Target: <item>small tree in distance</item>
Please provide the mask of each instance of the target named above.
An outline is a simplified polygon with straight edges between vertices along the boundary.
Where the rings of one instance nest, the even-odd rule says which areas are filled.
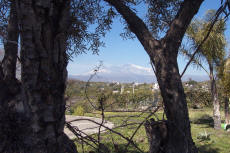
[[[230,78],[229,80],[230,76],[230,59],[228,56],[228,58],[224,60],[220,66],[218,68],[218,76],[220,80],[220,84],[223,96],[224,96],[224,100],[225,116],[225,122],[226,124],[230,124],[229,108],[230,92]]]
[[[208,38],[201,47],[194,60],[194,64],[203,68],[208,75],[210,80],[211,91],[213,104],[213,112],[214,128],[216,129],[220,129],[221,127],[221,123],[220,104],[218,99],[218,95],[216,83],[217,76],[216,75],[216,67],[223,61],[225,54],[225,48],[226,42],[224,34],[225,29],[225,24],[224,20],[220,19],[214,26]],[[192,43],[192,45],[191,50],[184,50],[185,55],[189,56],[190,58],[191,53],[189,52],[194,51],[204,38],[204,37],[207,33],[210,27],[212,19],[214,18],[215,12],[214,10],[209,10],[206,14],[203,20],[194,20],[190,25],[187,30],[187,34],[190,39]],[[205,64],[205,60],[208,65],[209,70],[206,70],[204,64]]]

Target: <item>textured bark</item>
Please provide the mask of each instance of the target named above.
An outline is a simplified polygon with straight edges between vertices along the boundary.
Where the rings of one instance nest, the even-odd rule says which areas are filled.
[[[3,81],[4,77],[4,76],[3,72],[2,67],[0,62],[0,81]]]
[[[225,122],[226,124],[230,124],[230,120],[229,111],[229,98],[227,97],[225,97],[225,108],[224,106],[225,110]]]
[[[213,71],[213,67],[211,63],[212,62],[207,62],[209,63],[210,75],[210,76],[211,92],[213,104],[213,115],[214,125],[214,129],[221,129],[221,119],[220,108],[220,104],[218,98],[217,88],[216,85],[216,81],[214,77]]]
[[[9,99],[9,89],[6,82],[10,83],[9,82],[9,81],[4,80],[9,77],[10,79],[7,80],[12,80],[13,76],[10,73],[10,71],[12,71],[14,63],[16,63],[16,60],[14,59],[15,47],[14,45],[11,49],[8,41],[9,40],[11,40],[15,38],[15,35],[12,33],[15,32],[15,22],[12,20],[15,19],[15,15],[10,11],[9,21],[7,31],[8,32],[6,40],[8,42],[4,44],[4,46],[6,51],[5,52],[4,58],[2,62],[0,62],[0,108],[1,110],[6,107],[5,106],[7,102],[7,99]],[[15,9],[15,6],[12,2],[10,7]],[[9,76],[7,77],[5,76]],[[17,22],[16,23],[17,25]],[[11,57],[12,56],[14,57]]]
[[[64,94],[66,86],[65,86],[67,74],[66,65],[67,67],[66,46],[67,36],[70,23],[70,9],[70,2],[61,0],[51,1],[53,0],[20,0],[18,3],[18,19],[20,23],[21,35],[21,67],[22,92],[23,90],[22,97],[24,105],[24,112],[29,120],[26,133],[24,133],[24,146],[25,144],[24,152],[29,153],[76,153],[77,151],[75,146],[72,141],[69,140],[63,132],[65,121],[65,105]]]
[[[20,84],[16,78],[16,67],[18,48],[18,41],[19,33],[17,17],[16,9],[16,5],[15,1],[11,1],[10,6],[10,12],[7,30],[7,35],[5,39],[4,45],[5,53],[3,60],[1,64],[1,68],[0,73],[2,73],[0,77],[0,80],[1,78],[3,82],[1,83],[5,84],[5,89],[0,89],[3,90],[8,90],[7,94],[4,96],[8,95],[12,100],[20,91]],[[5,103],[7,102],[5,101],[1,101]]]
[[[177,62],[177,58],[178,50],[185,32],[193,17],[197,12],[203,0],[185,0],[181,5],[181,7],[177,14],[175,18],[172,22],[168,31],[166,35],[163,39],[159,40],[154,39],[151,34],[147,27],[141,19],[128,7],[120,0],[104,0],[107,2],[116,8],[116,9],[122,16],[126,21],[130,29],[137,37],[150,57],[155,67],[156,72],[156,76],[160,87],[161,93],[165,107],[165,110],[167,118],[167,140],[161,147],[161,151],[167,153],[193,153],[198,152],[193,142],[191,135],[191,131],[186,99],[180,76]],[[150,148],[155,148],[155,150],[159,150],[155,147],[160,147],[156,145],[154,146],[150,146]],[[153,132],[152,134],[153,138],[154,136]],[[156,136],[158,134],[155,132]]]
[[[191,135],[191,131],[187,106],[186,99],[179,72],[176,57],[175,55],[171,54],[175,48],[174,49],[175,45],[173,45],[170,42],[161,44],[161,46],[166,46],[159,50],[159,59],[155,59],[156,76],[160,87],[161,93],[165,107],[165,110],[167,118],[168,139],[167,143],[164,147],[164,152],[170,153],[187,152],[192,153],[196,151]],[[167,56],[167,50],[169,54]]]
[[[16,2],[14,1],[12,1],[10,5],[10,13],[7,30],[7,37],[4,44],[5,53],[4,58],[2,62],[2,66],[4,75],[4,80],[15,80],[16,74],[17,52],[18,54],[18,41],[19,33],[17,16],[16,9]]]
[[[4,58],[0,66],[0,141],[0,152],[10,152],[8,153],[20,152],[21,150],[20,148],[22,140],[22,136],[19,131],[20,131],[25,128],[20,126],[22,122],[21,113],[17,112],[20,104],[18,103],[20,91],[20,83],[15,77],[16,64],[18,47],[17,48],[18,36],[17,16],[15,10],[16,8],[15,1],[11,1],[10,8],[10,14],[8,24],[6,40],[4,44],[5,52]]]
[[[153,120],[155,119],[150,119],[150,121],[146,121],[145,126],[146,136],[147,134],[149,145],[149,153],[164,153],[164,149],[163,151],[164,146],[167,142],[167,135],[168,137],[167,130],[167,126],[166,122],[157,122]]]
[[[65,89],[67,59],[66,58],[66,38],[69,21],[68,19],[69,11],[68,2],[56,1],[57,2],[24,0],[22,1],[12,1],[10,15],[7,32],[8,32],[6,40],[4,60],[0,66],[0,141],[0,152],[9,153],[70,153],[77,153],[76,147],[63,132],[65,120],[64,111],[65,113],[65,102],[63,97]],[[21,56],[23,60],[22,64],[23,68],[22,73],[22,85],[15,77],[17,56],[18,26],[18,20],[21,30],[21,43],[22,51]]]

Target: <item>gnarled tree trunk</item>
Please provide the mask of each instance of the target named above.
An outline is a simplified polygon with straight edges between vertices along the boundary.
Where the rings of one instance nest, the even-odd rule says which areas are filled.
[[[22,71],[21,75],[23,92],[23,98],[25,106],[26,115],[30,118],[30,123],[28,129],[28,134],[25,141],[28,148],[28,152],[35,153],[39,152],[50,153],[64,153],[77,152],[74,144],[69,145],[70,141],[65,141],[68,140],[63,132],[65,121],[65,107],[64,94],[66,86],[67,71],[66,68],[68,59],[66,55],[68,30],[70,25],[70,1],[56,0],[57,1],[47,0],[40,0],[36,1],[30,0],[21,0],[19,3],[19,18],[21,26],[21,51]],[[66,147],[65,144],[69,144]]]
[[[70,22],[70,1],[56,0],[57,1],[47,0],[21,0],[19,1],[15,0],[16,8],[18,23],[20,27],[21,53],[21,62],[22,67],[21,74],[21,84],[19,84],[19,91],[13,96],[9,95],[11,92],[4,78],[8,76],[15,78],[15,70],[16,66],[15,59],[17,59],[17,52],[15,52],[15,46],[7,45],[8,49],[13,49],[8,53],[6,53],[3,63],[3,67],[0,68],[0,102],[1,100],[0,115],[1,122],[6,124],[0,124],[0,152],[9,153],[77,153],[76,147],[72,141],[64,134],[65,114],[65,103],[64,96],[67,73],[66,67],[67,65],[66,44]],[[10,33],[8,35],[9,38],[16,38],[11,35],[13,30],[9,28]],[[8,118],[14,121],[4,122]],[[9,132],[8,128],[13,129]],[[5,105],[1,105],[3,101]]]
[[[0,152],[8,153],[21,152],[22,143],[23,139],[22,135],[20,134],[25,127],[22,127],[25,125],[22,117],[22,113],[16,108],[19,108],[18,101],[20,101],[20,93],[21,91],[20,86],[20,82],[16,78],[16,72],[15,74],[16,67],[18,48],[18,41],[19,33],[17,16],[16,9],[16,2],[12,0],[10,3],[10,11],[6,38],[4,38],[4,45],[5,53],[4,58],[0,66],[0,141]]]
[[[188,112],[187,106],[186,99],[179,72],[179,69],[177,63],[177,55],[175,51],[180,47],[173,43],[173,40],[177,38],[169,38],[169,41],[167,38],[155,44],[159,44],[153,47],[157,49],[157,56],[152,56],[151,60],[154,61],[157,79],[160,87],[161,93],[165,107],[164,106],[167,119],[166,123],[167,127],[167,141],[164,141],[161,147],[162,152],[172,153],[185,152],[193,153],[197,151],[192,139],[191,134],[191,130]]]

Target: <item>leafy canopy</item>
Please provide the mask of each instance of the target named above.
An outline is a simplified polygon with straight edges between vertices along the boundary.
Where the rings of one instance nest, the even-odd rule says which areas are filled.
[[[198,53],[195,58],[194,62],[197,64],[201,64],[204,58],[210,66],[210,64],[211,64],[215,66],[218,66],[224,58],[225,54],[226,38],[225,40],[224,32],[226,28],[226,27],[225,23],[223,19],[219,19],[215,24],[212,29],[208,38],[202,45]],[[186,32],[188,37],[191,42],[191,48],[188,50],[184,50],[185,54],[190,55],[191,55],[194,50],[199,46],[209,31],[211,26],[212,20],[215,14],[215,10],[209,10],[206,14],[204,18],[201,20],[196,19],[191,23]]]
[[[226,59],[225,59],[218,68],[218,76],[220,79],[221,88],[223,92],[224,92],[226,96],[230,97],[230,57]]]

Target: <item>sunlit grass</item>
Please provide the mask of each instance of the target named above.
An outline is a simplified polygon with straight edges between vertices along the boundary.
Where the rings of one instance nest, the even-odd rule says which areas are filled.
[[[214,130],[212,126],[213,126],[212,122],[213,122],[211,117],[212,113],[211,109],[205,109],[201,110],[190,110],[189,112],[191,124],[192,137],[198,148],[200,153],[230,153],[230,132],[227,132],[222,129],[220,130]],[[125,150],[127,143],[125,139],[118,135],[114,133],[110,132],[106,132],[101,135],[101,142],[113,153],[120,151],[120,152],[135,153],[140,153],[137,149],[130,144],[127,150]],[[132,113],[110,112],[106,112],[105,115],[106,119],[114,123],[115,127],[124,124],[137,123],[141,123],[148,115],[147,113],[143,114],[139,113]],[[148,142],[144,128],[144,126],[142,126],[135,135],[133,141],[140,149],[147,153],[148,151]],[[134,124],[136,125],[131,125],[123,127],[112,129],[118,132],[128,138],[132,136],[138,125],[139,124]],[[198,135],[205,134],[210,135],[210,139],[199,139]],[[92,148],[84,144],[84,151],[87,153],[90,151],[96,151]],[[87,116],[100,117],[100,112],[86,114]],[[162,119],[162,111],[159,111],[154,118]],[[78,142],[76,142],[79,152],[83,152],[82,145]],[[92,136],[97,140],[97,135]]]

